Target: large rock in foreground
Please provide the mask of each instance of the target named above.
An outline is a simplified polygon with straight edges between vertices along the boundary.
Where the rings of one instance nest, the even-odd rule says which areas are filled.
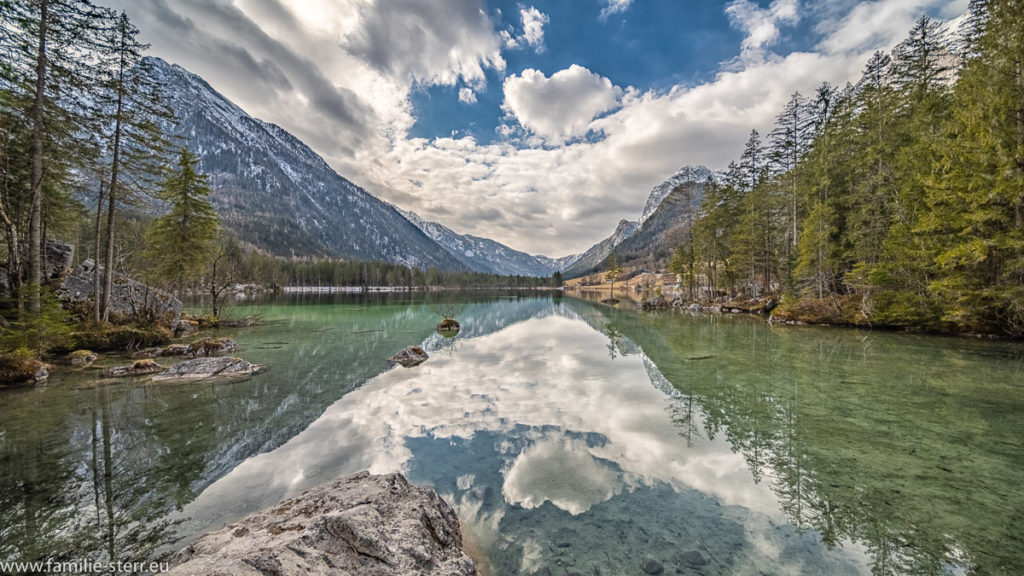
[[[375,475],[362,472],[310,490],[218,531],[203,536],[172,558],[170,574],[180,576],[191,574],[246,575],[348,575],[373,576],[424,575],[469,576],[478,574],[473,562],[463,550],[459,522],[451,507],[431,489],[410,485],[401,474]]]

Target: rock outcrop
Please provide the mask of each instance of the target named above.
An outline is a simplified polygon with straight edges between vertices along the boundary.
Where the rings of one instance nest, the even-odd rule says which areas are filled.
[[[46,239],[42,250],[43,262],[42,274],[44,282],[61,278],[69,271],[74,255],[74,247],[67,243],[51,239]],[[16,287],[15,279],[11,277],[11,273],[6,264],[1,264],[0,269],[0,298],[9,295]],[[22,243],[20,247],[20,256],[23,266],[27,267],[27,244]],[[27,272],[27,268],[22,271],[23,281],[27,281],[27,277],[23,277]]]
[[[145,316],[175,326],[182,313],[182,302],[171,294],[132,279],[115,271],[110,303],[110,310],[115,316],[128,317]],[[77,266],[62,282],[58,292],[58,297],[71,302],[80,302],[93,300],[93,274],[96,264],[90,259]]]
[[[401,474],[375,475],[362,472],[315,488],[213,533],[201,537],[172,558],[170,575],[215,574],[227,576],[358,574],[362,576],[410,576],[423,575],[472,576],[478,574],[473,562],[463,549],[459,522],[451,507],[431,489],[410,485]]]
[[[251,363],[239,358],[225,357],[200,357],[175,364],[152,378],[153,381],[191,381],[217,377],[245,377],[254,375],[262,371],[263,367]]]

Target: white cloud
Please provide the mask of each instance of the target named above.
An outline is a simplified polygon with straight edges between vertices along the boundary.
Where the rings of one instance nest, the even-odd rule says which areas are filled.
[[[615,14],[622,13],[628,9],[633,0],[604,0],[605,5],[601,12],[599,18],[603,21]]]
[[[761,58],[764,54],[764,49],[776,43],[780,35],[779,26],[783,24],[795,24],[799,21],[798,0],[774,0],[768,7],[763,9],[749,0],[734,0],[726,7],[725,11],[733,25],[743,31],[746,35],[741,47],[741,58],[747,60]]]
[[[468,104],[473,104],[477,102],[477,97],[475,93],[472,88],[464,87],[459,89],[458,97],[459,101]]]
[[[508,76],[503,83],[505,117],[496,129],[498,141],[484,145],[470,137],[425,139],[407,137],[416,120],[410,98],[415,85],[459,86],[459,99],[465,103],[485,90],[486,72],[504,71],[503,38],[479,0],[454,0],[437,4],[411,0],[309,0],[304,4],[279,0],[178,0],[114,0],[140,27],[155,53],[204,76],[213,86],[255,116],[281,125],[319,152],[340,173],[379,197],[463,232],[489,237],[521,250],[557,256],[580,251],[611,233],[619,218],[637,218],[650,189],[683,164],[701,163],[719,169],[737,156],[752,127],[764,132],[794,89],[809,93],[824,80],[840,83],[857,79],[871,51],[890,48],[905,37],[915,18],[925,11],[950,17],[963,13],[967,0],[828,0],[818,4],[776,0],[764,9],[742,0],[729,3],[730,19],[744,34],[744,58],[726,64],[712,80],[700,85],[646,92],[616,87],[613,80],[576,65],[549,76],[532,69]],[[813,20],[823,40],[811,52],[773,55],[784,27],[802,17]],[[520,8],[522,48],[542,47],[547,17],[532,7]],[[619,14],[631,5],[627,0],[607,0],[604,9]],[[535,46],[527,41],[527,21],[540,24],[531,28]],[[580,139],[591,130],[598,138]]]
[[[522,34],[516,36],[512,30],[505,30],[499,33],[505,48],[516,49],[530,47],[537,53],[541,53],[545,50],[544,41],[544,26],[550,21],[548,16],[531,5],[529,8],[520,7],[520,14],[523,30]]]
[[[527,68],[520,74],[507,77],[503,86],[505,98],[502,108],[531,132],[551,142],[560,142],[585,135],[592,121],[595,117],[616,107],[623,93],[622,89],[613,85],[610,80],[577,65],[573,65],[569,68],[556,72],[549,78],[539,71]]]
[[[827,35],[817,48],[828,54],[840,54],[887,49],[904,39],[918,17],[931,9],[937,9],[950,18],[967,10],[967,0],[878,0],[859,4],[840,16],[825,20],[817,26],[818,30]]]

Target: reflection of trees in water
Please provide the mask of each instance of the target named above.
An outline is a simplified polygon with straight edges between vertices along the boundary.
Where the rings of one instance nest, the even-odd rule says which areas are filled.
[[[151,400],[145,390],[121,385],[114,387],[103,387],[77,395],[41,393],[37,398],[15,397],[17,411],[7,411],[4,426],[3,465],[0,479],[0,507],[4,512],[0,526],[0,558],[12,560],[53,560],[146,561],[157,547],[173,540],[173,523],[165,517],[180,501],[173,489],[199,479],[205,463],[201,458],[183,466],[176,445],[153,439],[154,430],[159,434],[160,423],[146,415]],[[209,427],[209,420],[200,412],[190,416],[196,427],[188,442],[203,444],[202,426]]]
[[[253,380],[162,385],[105,382],[92,389],[75,391],[73,382],[56,379],[47,389],[4,391],[0,408],[0,560],[143,560],[178,537],[171,517],[210,484],[250,456],[276,448],[304,429],[341,395],[387,368],[386,358],[398,348],[434,335],[435,318],[421,298],[405,297],[301,299],[302,305],[289,308],[284,320],[270,319],[266,326],[239,333],[247,358],[271,365],[270,371]],[[484,335],[552,308],[550,299],[541,298],[492,302],[483,294],[459,301],[467,321],[461,335],[438,346],[451,354],[459,339]],[[80,384],[96,384],[85,374],[74,381]],[[294,328],[281,330],[288,321]]]
[[[984,369],[996,369],[1000,383],[1021,372],[1022,359],[949,345],[945,340],[828,329],[771,329],[758,322],[714,316],[694,320],[607,310],[599,320],[591,304],[576,302],[582,317],[615,325],[624,337],[636,343],[680,393],[672,402],[672,413],[683,437],[692,442],[694,423],[703,419],[709,439],[723,432],[734,449],[743,455],[755,479],[769,484],[792,523],[801,529],[814,529],[829,546],[848,540],[864,544],[871,557],[873,574],[943,574],[955,566],[978,573],[1024,574],[1024,497],[1016,487],[1024,480],[1024,455],[1017,432],[1024,409],[1020,395],[996,397],[975,374]],[[978,362],[1005,362],[995,367]]]

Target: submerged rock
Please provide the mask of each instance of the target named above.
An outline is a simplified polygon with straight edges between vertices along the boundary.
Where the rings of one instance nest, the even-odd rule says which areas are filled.
[[[153,377],[152,381],[186,381],[197,380],[215,377],[246,377],[262,372],[265,368],[238,358],[226,357],[201,357],[177,363],[173,365],[165,371]]]
[[[230,576],[267,574],[300,575],[355,574],[370,576],[427,575],[472,576],[479,574],[473,562],[463,549],[459,522],[453,510],[432,489],[410,485],[401,474],[375,475],[362,472],[315,488],[215,532],[202,536],[171,559],[170,575],[211,574]]]
[[[699,567],[707,564],[708,561],[699,551],[694,550],[683,553],[681,556],[682,561],[691,566]]]
[[[407,368],[416,366],[427,360],[429,356],[420,346],[409,346],[396,353],[389,361],[397,363]]]
[[[149,358],[145,359],[136,360],[132,365],[128,366],[114,367],[107,370],[104,374],[109,377],[126,377],[146,375],[164,371],[165,367],[160,365],[155,361]]]
[[[647,574],[654,575],[658,575],[664,573],[664,569],[663,565],[659,562],[653,559],[648,558],[642,565],[642,570]]]

